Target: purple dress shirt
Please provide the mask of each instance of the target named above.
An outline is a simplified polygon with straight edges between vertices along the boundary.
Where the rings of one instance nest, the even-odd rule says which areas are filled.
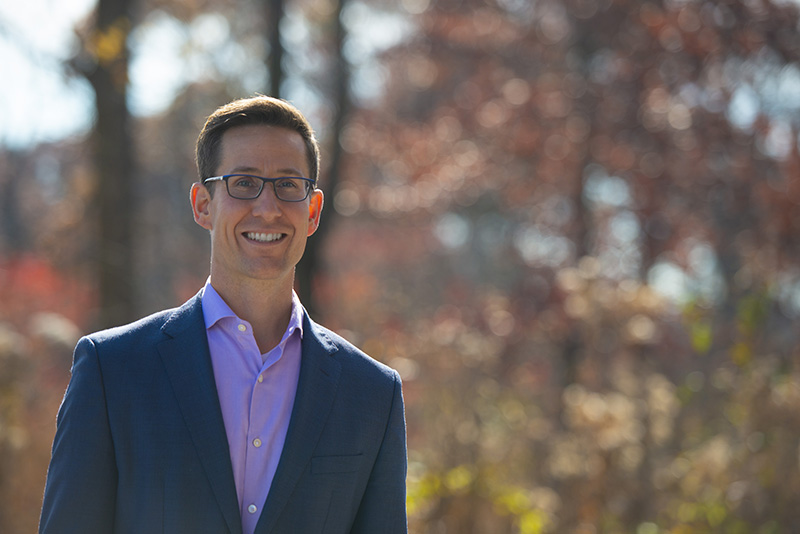
[[[229,446],[244,534],[253,534],[265,502],[283,449],[297,388],[300,367],[303,311],[297,295],[293,293],[291,316],[287,329],[278,345],[263,355],[258,348],[249,322],[239,319],[208,281],[205,286],[202,301],[202,307],[215,379]]]

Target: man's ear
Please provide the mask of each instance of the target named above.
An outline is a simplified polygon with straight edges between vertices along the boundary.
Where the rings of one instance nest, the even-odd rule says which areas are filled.
[[[324,196],[321,190],[315,188],[310,195],[309,214],[308,236],[311,236],[318,228],[321,214],[324,202]]]
[[[210,194],[206,186],[198,182],[192,184],[190,192],[190,200],[192,207],[194,220],[199,225],[207,230],[211,230],[212,226],[209,208],[211,200]]]

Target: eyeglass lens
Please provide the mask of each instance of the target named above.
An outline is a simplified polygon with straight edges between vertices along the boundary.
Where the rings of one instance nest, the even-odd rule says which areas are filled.
[[[306,198],[310,185],[308,181],[300,178],[295,178],[289,177],[272,180],[268,180],[252,176],[238,175],[231,175],[226,179],[229,194],[235,198],[244,199],[253,199],[259,196],[264,186],[265,182],[270,182],[278,199],[286,201],[301,201]]]

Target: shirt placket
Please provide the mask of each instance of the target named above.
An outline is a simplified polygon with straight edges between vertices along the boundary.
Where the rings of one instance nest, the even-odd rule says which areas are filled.
[[[267,460],[264,456],[269,454],[267,436],[270,431],[270,410],[266,409],[269,398],[268,381],[265,376],[271,366],[279,359],[283,349],[283,343],[271,351],[263,361],[261,354],[255,345],[252,335],[253,351],[248,350],[248,355],[253,354],[254,360],[259,371],[249,384],[250,392],[250,402],[247,408],[248,418],[245,457],[245,472],[243,496],[243,506],[247,513],[243,514],[245,522],[254,526],[260,515],[264,497],[260,488],[255,486],[256,481],[263,480],[264,472],[267,466]]]
[[[253,378],[253,369],[258,369],[261,365],[261,356],[254,339],[250,325],[240,321],[236,326],[238,335],[237,342],[246,355],[248,362],[246,368],[250,370],[243,375],[241,385],[250,392],[248,405],[240,407],[247,416],[247,430],[245,443],[244,474],[242,493],[242,506],[246,512],[243,516],[243,520],[254,525],[259,515],[262,503],[256,501],[253,481],[259,479],[253,467],[257,462],[257,456],[263,444],[260,436],[264,429],[260,423],[258,410],[254,410],[254,399],[258,392],[257,387],[263,380],[263,369]]]

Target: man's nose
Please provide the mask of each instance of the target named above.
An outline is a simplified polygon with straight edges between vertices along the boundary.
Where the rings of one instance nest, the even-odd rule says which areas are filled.
[[[265,183],[260,195],[252,201],[252,213],[257,216],[272,215],[281,212],[281,201],[276,196],[272,183]]]

